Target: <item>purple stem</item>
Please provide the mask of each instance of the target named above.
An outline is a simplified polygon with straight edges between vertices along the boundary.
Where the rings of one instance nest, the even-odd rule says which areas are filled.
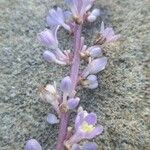
[[[80,58],[81,42],[81,27],[82,29],[81,25],[78,25],[76,24],[74,35],[74,55],[72,63],[71,72],[70,74],[71,78],[72,82],[73,80],[73,92],[76,88],[76,86],[78,81],[78,77],[80,62]],[[65,150],[64,143],[65,139],[66,139],[68,123],[69,117],[69,113],[67,112],[62,112],[60,116],[60,121],[59,132],[56,148],[56,150]]]

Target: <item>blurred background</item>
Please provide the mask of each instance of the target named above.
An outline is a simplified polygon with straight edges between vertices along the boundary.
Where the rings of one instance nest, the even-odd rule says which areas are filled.
[[[98,122],[105,127],[103,134],[95,139],[99,146],[99,150],[150,150],[150,102],[148,89],[150,84],[148,70],[149,65],[150,21],[150,4],[149,0],[97,0],[95,6],[101,10],[101,17],[93,24],[84,25],[83,34],[87,39],[87,44],[90,45],[94,35],[100,28],[100,22],[104,19],[105,25],[114,27],[116,33],[122,34],[122,38],[117,42],[103,47],[104,53],[109,58],[109,63],[106,69],[99,74],[99,88],[93,91],[89,90],[80,91],[79,93],[83,107],[90,111],[95,111],[98,115]],[[38,32],[44,30],[47,26],[45,18],[50,8],[56,6],[60,6],[66,9],[66,6],[62,0],[30,0],[26,1],[22,0],[0,0],[0,89],[0,150],[22,150],[26,141],[31,138],[36,138],[43,147],[43,150],[53,150],[55,145],[58,130],[57,126],[49,125],[46,121],[47,114],[53,111],[50,105],[41,102],[37,91],[40,86],[55,81],[59,82],[68,72],[68,68],[45,63],[42,59],[42,54],[45,49],[37,41],[36,37]],[[62,28],[59,33],[59,39],[62,49],[68,49],[71,41],[69,36]]]

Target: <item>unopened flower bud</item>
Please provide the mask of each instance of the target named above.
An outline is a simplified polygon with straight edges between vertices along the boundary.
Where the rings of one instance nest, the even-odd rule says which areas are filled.
[[[25,148],[25,150],[42,150],[42,149],[41,145],[36,141],[38,140],[32,139],[31,139],[27,141]]]
[[[44,52],[43,55],[44,60],[50,63],[53,62],[54,62],[61,65],[66,65],[66,62],[62,61],[57,59],[55,54],[47,50],[47,51]]]
[[[87,17],[87,20],[90,22],[94,22],[97,18],[95,15],[91,14]]]
[[[59,123],[59,121],[55,115],[50,113],[51,114],[48,114],[47,118],[47,122],[50,124],[55,124]]]
[[[122,36],[118,34],[116,35],[112,27],[109,27],[105,28],[104,23],[102,20],[101,27],[100,31],[95,40],[94,43],[95,44],[101,45],[105,43],[113,42],[117,40]]]
[[[56,33],[57,33],[58,28],[57,28],[54,30],[54,34],[53,32],[53,31],[52,31],[48,29],[46,29],[40,33],[39,33],[37,37],[40,42],[44,45],[50,48],[53,48],[54,49],[58,47],[58,42]]]
[[[98,46],[91,46],[93,47],[89,47],[87,50],[87,51],[92,58],[96,58],[102,56],[102,49]]]
[[[88,21],[90,22],[94,22],[100,14],[100,10],[98,9],[94,9],[87,18]]]
[[[70,77],[68,76],[64,78],[61,82],[60,87],[63,92],[69,94],[72,92],[72,82]]]
[[[82,81],[81,79],[81,85],[86,88],[93,89],[97,88],[98,87],[98,83],[97,78],[95,75],[90,75],[87,77],[88,78]]]
[[[77,98],[72,98],[67,101],[67,105],[69,108],[70,109],[74,109],[78,106],[80,99],[81,98],[75,97]]]
[[[99,58],[94,60],[90,63],[88,64],[87,68],[83,71],[82,76],[85,77],[86,77],[90,74],[95,74],[103,70],[103,68],[104,70],[107,63],[107,58],[105,57],[101,57],[103,58]]]
[[[43,53],[43,56],[44,60],[50,63],[55,61],[56,59],[56,58],[55,54],[47,50]]]
[[[97,9],[95,9],[90,13],[93,15],[97,17],[100,15],[100,10],[96,8]]]

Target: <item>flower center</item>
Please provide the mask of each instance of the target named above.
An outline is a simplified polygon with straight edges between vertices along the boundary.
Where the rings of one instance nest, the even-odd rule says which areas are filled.
[[[93,125],[89,125],[88,123],[83,123],[83,126],[82,124],[81,129],[85,132],[89,132],[93,131],[94,128]]]

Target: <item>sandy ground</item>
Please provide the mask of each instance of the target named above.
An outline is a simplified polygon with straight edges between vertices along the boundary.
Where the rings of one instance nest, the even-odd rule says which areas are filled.
[[[102,124],[105,129],[102,135],[95,139],[99,146],[99,150],[150,150],[150,139],[149,135],[150,131],[150,104],[148,88],[149,82],[148,73],[148,69],[150,34],[150,8],[148,7],[149,1],[145,0],[97,0],[96,7],[101,9],[102,15],[94,25],[87,25],[84,27],[83,34],[86,38],[89,44],[94,34],[99,29],[102,18],[107,25],[111,25],[115,28],[116,32],[122,35],[121,40],[113,44],[104,47],[104,53],[109,59],[109,63],[106,69],[99,74],[100,87],[94,91],[84,90],[79,92],[83,107],[90,111],[95,111],[98,115],[98,122]],[[35,138],[39,140],[44,150],[54,150],[58,127],[49,125],[45,119],[48,113],[53,111],[50,106],[41,102],[37,93],[38,86],[48,83],[52,83],[55,79],[58,83],[63,75],[63,78],[67,73],[68,68],[62,68],[58,66],[45,64],[41,56],[44,49],[36,40],[36,36],[38,32],[43,30],[47,26],[44,19],[50,7],[57,5],[65,7],[62,0],[32,0],[28,1],[20,0],[1,0],[0,3],[1,14],[0,12],[1,25],[0,30],[1,34],[0,39],[0,93],[1,97],[0,104],[0,150],[22,150],[26,140],[30,138]],[[62,48],[68,48],[68,35],[61,29],[59,36]]]

